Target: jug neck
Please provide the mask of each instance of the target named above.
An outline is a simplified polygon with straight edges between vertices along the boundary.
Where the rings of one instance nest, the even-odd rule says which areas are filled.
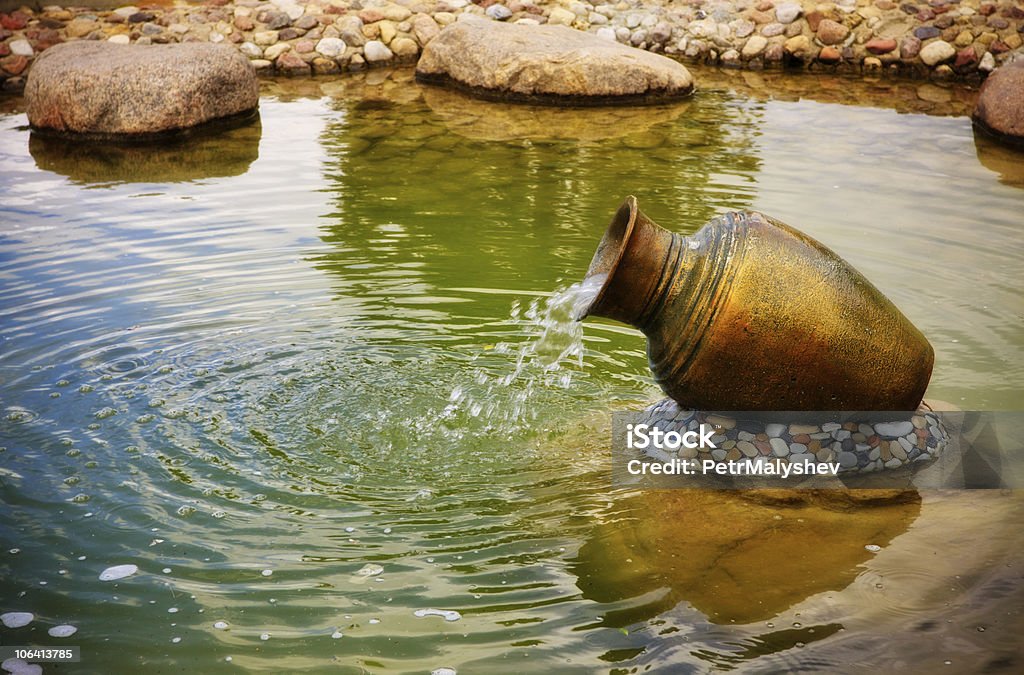
[[[670,232],[660,227],[639,210],[635,197],[629,196],[618,210],[600,242],[586,274],[587,279],[600,275],[606,276],[602,286],[592,303],[580,317],[597,316],[613,319],[644,330],[655,315],[674,283],[678,283],[679,275],[689,267],[686,257],[688,246],[688,238]]]

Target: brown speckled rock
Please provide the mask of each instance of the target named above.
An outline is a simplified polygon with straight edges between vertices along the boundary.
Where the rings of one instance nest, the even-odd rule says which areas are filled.
[[[975,124],[999,139],[1024,148],[1024,60],[1017,60],[998,69],[991,74],[982,86],[977,103],[972,116]]]
[[[513,25],[471,17],[466,17],[447,27],[427,44],[417,66],[417,78],[423,82],[449,84],[489,98],[518,101],[556,102],[563,100],[591,104],[668,99],[687,95],[693,90],[693,79],[684,66],[665,57],[630,47],[563,26]]]
[[[28,119],[34,129],[67,134],[79,134],[100,137],[140,137],[178,132],[213,120],[242,117],[254,111],[258,104],[258,83],[253,69],[246,58],[230,46],[204,43],[152,45],[123,45],[97,41],[81,41],[57,45],[43,53],[35,62],[30,72],[25,91]]]

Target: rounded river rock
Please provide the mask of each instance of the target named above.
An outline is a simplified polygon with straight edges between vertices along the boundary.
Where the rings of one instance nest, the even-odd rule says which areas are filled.
[[[209,121],[240,116],[255,110],[258,104],[258,82],[253,68],[245,57],[230,46],[205,43],[145,45],[125,45],[96,41],[80,41],[56,45],[42,54],[34,64],[26,84],[27,114],[32,128],[67,134],[80,134],[105,137],[127,137],[164,134],[183,130]]]

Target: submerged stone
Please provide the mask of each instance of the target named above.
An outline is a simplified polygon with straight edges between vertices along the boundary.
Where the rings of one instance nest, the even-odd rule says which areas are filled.
[[[679,98],[692,92],[693,80],[686,68],[670,59],[562,26],[512,25],[466,16],[443,30],[425,47],[417,68],[417,78],[423,82],[453,85],[484,97],[516,101],[554,102],[570,100],[574,102],[594,104]]]
[[[72,135],[123,138],[134,138],[178,132],[207,122],[250,116],[258,106],[258,85],[253,68],[245,57],[231,46],[203,43],[144,45],[121,45],[103,41],[81,41],[56,45],[38,58],[30,72],[25,91],[28,119],[34,129]]]

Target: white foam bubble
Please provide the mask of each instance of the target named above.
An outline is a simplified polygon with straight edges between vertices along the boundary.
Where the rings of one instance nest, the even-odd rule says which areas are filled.
[[[99,576],[100,581],[110,581],[117,580],[131,576],[138,572],[138,567],[133,564],[126,564],[109,567],[102,572]]]

